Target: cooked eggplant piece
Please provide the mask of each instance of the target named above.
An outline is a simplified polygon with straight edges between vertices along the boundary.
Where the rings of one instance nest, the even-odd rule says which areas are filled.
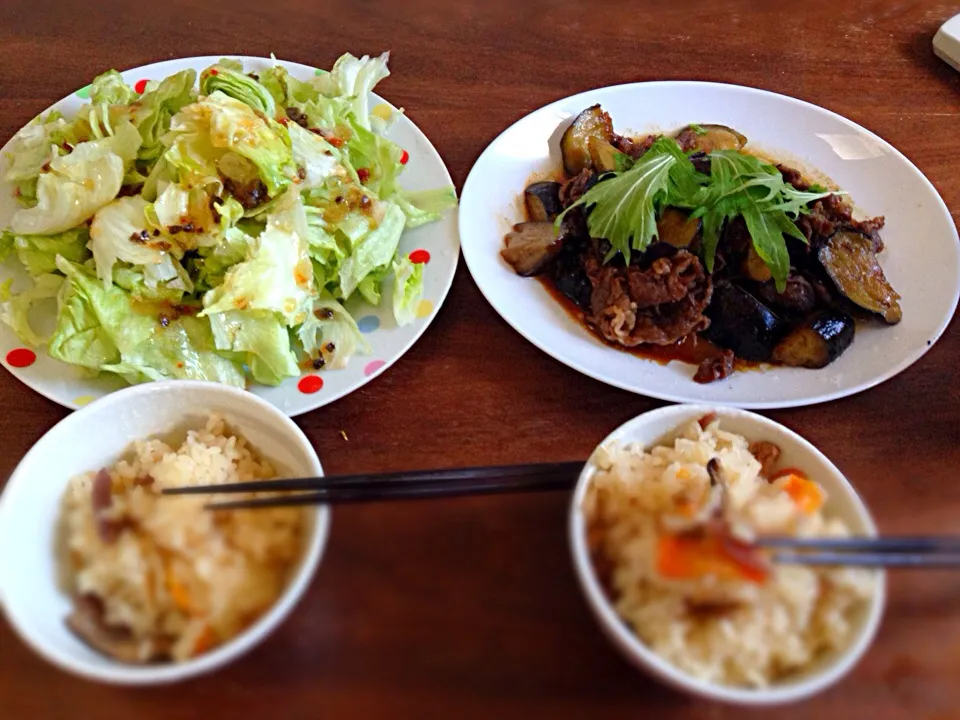
[[[688,158],[698,172],[708,175],[711,173],[711,162],[709,156],[700,150],[691,154]]]
[[[560,146],[565,170],[570,176],[575,175],[585,168],[589,168],[594,166],[590,145],[591,138],[595,138],[610,143],[613,137],[613,127],[611,117],[601,109],[600,105],[595,105],[581,112],[561,137]]]
[[[756,251],[752,244],[748,250],[742,265],[742,269],[745,275],[756,282],[763,283],[769,281],[772,277],[772,273],[767,265]]]
[[[617,148],[608,141],[602,138],[596,137],[592,137],[589,141],[589,149],[592,163],[594,168],[599,172],[611,172],[617,170],[617,155],[622,154]]]
[[[505,248],[500,252],[503,259],[512,266],[517,274],[523,276],[532,276],[542,273],[551,260],[555,258],[561,247],[553,222],[526,222],[514,225],[512,232],[505,236]]]
[[[563,210],[560,198],[561,183],[550,181],[541,181],[529,185],[524,192],[524,201],[530,220],[538,222],[551,221]]]
[[[848,314],[834,310],[826,310],[813,315],[790,331],[775,347],[772,354],[773,362],[782,365],[815,369],[822,368],[837,359],[853,342],[855,331],[854,319]]]
[[[888,282],[877,260],[872,239],[854,231],[837,231],[818,251],[819,261],[841,295],[859,308],[879,316],[888,324],[895,324],[901,321],[902,311],[899,302],[900,297]]]
[[[708,154],[717,150],[740,150],[748,143],[747,138],[743,135],[729,127],[713,124],[704,124],[695,127],[689,126],[679,132],[677,139],[690,150]],[[684,138],[687,142],[682,142],[680,138]]]
[[[711,302],[705,312],[712,324],[701,334],[715,345],[733,350],[738,357],[754,361],[765,361],[769,359],[774,347],[785,329],[784,322],[765,305],[747,291],[729,282],[715,285]]]
[[[814,310],[818,300],[818,293],[813,284],[804,276],[793,272],[787,279],[783,293],[777,292],[775,283],[771,280],[760,284],[757,289],[760,299],[775,309],[794,316],[805,316]],[[830,304],[828,299],[824,304]]]
[[[701,218],[692,218],[686,213],[676,208],[668,207],[663,212],[657,222],[657,238],[659,242],[666,243],[676,248],[681,249],[689,248],[697,238],[700,232],[701,226]]]

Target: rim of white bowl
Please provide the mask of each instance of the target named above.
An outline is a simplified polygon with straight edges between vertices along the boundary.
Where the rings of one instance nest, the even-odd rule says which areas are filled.
[[[186,662],[140,666],[118,663],[103,667],[90,665],[40,641],[26,631],[5,607],[2,589],[0,585],[0,610],[7,618],[10,625],[25,644],[50,663],[68,672],[87,679],[118,685],[154,685],[172,683],[211,672],[230,663],[245,654],[275,631],[293,610],[312,581],[327,543],[331,520],[330,508],[324,505],[314,507],[313,532],[308,541],[299,567],[269,611],[237,636],[210,652]],[[322,465],[315,449],[301,429],[285,414],[270,403],[247,391],[213,382],[193,380],[166,380],[128,387],[109,394],[68,415],[44,433],[18,463],[0,496],[0,525],[7,512],[13,512],[8,489],[23,482],[22,468],[43,450],[42,444],[56,433],[73,433],[91,414],[125,402],[131,397],[166,392],[171,388],[187,385],[198,392],[211,392],[215,395],[228,396],[261,411],[266,422],[274,424],[290,435],[305,452],[318,476],[323,476]]]
[[[585,491],[594,474],[595,469],[588,459],[578,479],[570,504],[568,531],[575,573],[592,611],[603,632],[630,662],[675,688],[703,698],[741,706],[775,706],[806,699],[837,683],[855,667],[874,640],[883,615],[886,599],[886,573],[878,570],[877,588],[856,637],[846,648],[838,652],[835,661],[815,673],[796,682],[759,689],[747,689],[720,685],[696,678],[664,659],[650,648],[623,621],[608,599],[595,572],[586,543],[585,522],[581,508]],[[839,486],[852,504],[867,536],[877,536],[877,529],[868,509],[853,486],[833,463],[811,443],[790,428],[756,413],[728,406],[697,404],[682,404],[662,407],[634,417],[611,432],[598,446],[602,446],[632,425],[656,419],[662,422],[665,436],[689,419],[715,413],[720,417],[743,418],[756,423],[758,427],[773,429],[784,433],[800,446],[817,457],[836,477]]]

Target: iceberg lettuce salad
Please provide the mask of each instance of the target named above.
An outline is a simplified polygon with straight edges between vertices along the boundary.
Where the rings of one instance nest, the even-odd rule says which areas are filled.
[[[397,249],[404,229],[437,220],[444,209],[457,204],[453,186],[418,192],[406,192],[398,182],[408,155],[383,135],[397,114],[387,106],[369,107],[370,89],[389,74],[386,53],[376,58],[343,55],[329,72],[300,82],[280,64],[249,74],[238,61],[225,59],[200,73],[187,69],[135,92],[114,69],[95,78],[88,101],[72,119],[53,111],[32,121],[10,141],[5,179],[13,185],[21,206],[0,236],[0,259],[15,255],[33,282],[14,294],[8,281],[0,287],[0,316],[27,345],[45,346],[51,357],[96,373],[115,373],[132,383],[169,378],[205,379],[243,387],[250,381],[274,386],[304,369],[340,368],[367,345],[343,303],[356,296],[373,305],[390,303],[398,325],[412,322],[422,292],[423,270]],[[57,314],[52,333],[42,334],[28,316],[35,303],[56,299]]]

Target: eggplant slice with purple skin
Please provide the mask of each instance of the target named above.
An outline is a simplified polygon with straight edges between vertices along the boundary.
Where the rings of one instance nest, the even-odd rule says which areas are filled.
[[[840,311],[829,309],[816,313],[792,328],[788,334],[777,344],[772,353],[773,362],[785,366],[815,369],[823,368],[835,360],[852,344],[855,334],[855,320],[849,315]]]
[[[530,220],[538,222],[552,221],[562,212],[563,208],[560,197],[561,184],[553,181],[541,181],[529,185],[524,192],[524,203]]]
[[[837,231],[818,251],[819,261],[840,294],[856,307],[877,316],[890,325],[897,324],[902,318],[902,311],[899,303],[900,297],[887,280],[877,260],[874,239],[852,230]]]
[[[710,326],[700,334],[719,347],[733,350],[737,357],[752,361],[768,361],[776,344],[786,329],[786,324],[774,312],[746,290],[729,282],[720,282],[715,285],[711,302],[704,313],[710,320]]]
[[[613,137],[613,126],[611,118],[598,104],[590,107],[580,113],[563,134],[560,141],[560,145],[564,168],[568,175],[572,176],[576,175],[584,169],[594,167],[594,159],[591,150],[591,139],[601,140],[609,144]],[[602,146],[595,145],[594,152],[600,152]]]
[[[519,223],[513,226],[513,230],[505,236],[505,247],[501,251],[501,255],[506,262],[511,265],[517,274],[526,277],[537,275],[543,272],[560,251],[561,245],[553,221]]]

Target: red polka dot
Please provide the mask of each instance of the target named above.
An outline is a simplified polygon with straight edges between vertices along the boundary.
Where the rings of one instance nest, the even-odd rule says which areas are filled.
[[[33,351],[26,348],[17,348],[7,353],[6,360],[11,367],[22,368],[32,365],[36,360],[36,355]]]
[[[409,156],[408,152],[404,149],[402,152],[400,159],[400,163],[404,165],[407,164],[408,160],[409,160]]]
[[[316,375],[309,375],[302,377],[298,384],[298,389],[305,394],[310,394],[318,392],[323,387],[323,379]]]
[[[409,254],[409,258],[412,263],[419,264],[424,264],[429,262],[431,258],[429,252],[423,249],[417,249]]]
[[[135,84],[134,88],[137,93],[142,94],[144,93],[148,80],[146,79],[141,79]]]

